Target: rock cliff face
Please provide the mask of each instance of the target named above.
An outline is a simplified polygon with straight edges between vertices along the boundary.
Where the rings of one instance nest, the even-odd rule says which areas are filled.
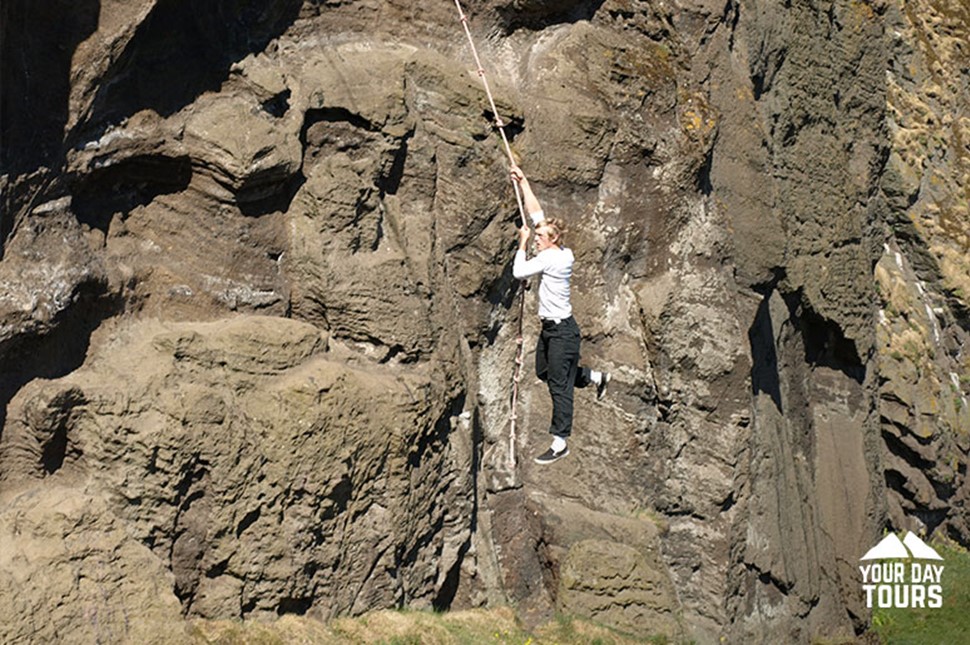
[[[886,528],[938,533],[968,544],[968,401],[970,130],[967,93],[970,14],[959,0],[782,2],[478,0],[466,6],[512,144],[547,211],[566,218],[577,265],[572,287],[585,360],[615,375],[605,400],[579,391],[572,455],[551,467],[535,467],[530,457],[545,448],[550,402],[529,369],[537,326],[534,289],[526,292],[526,364],[516,437],[509,435],[509,392],[515,348],[518,287],[509,270],[518,219],[505,159],[452,3],[213,0],[199,6],[168,0],[13,1],[0,6],[2,57],[0,264],[0,539],[6,594],[0,621],[1,639],[145,641],[195,620],[305,615],[318,620],[388,607],[449,608],[511,604],[528,625],[562,612],[591,617],[625,631],[719,642],[801,642],[859,634],[869,622],[854,564]]]

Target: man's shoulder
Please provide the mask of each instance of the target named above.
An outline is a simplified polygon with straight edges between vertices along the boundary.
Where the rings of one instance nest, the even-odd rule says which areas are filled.
[[[574,257],[573,253],[569,248],[561,247],[553,247],[547,250],[549,263],[556,266],[571,266],[574,262]]]

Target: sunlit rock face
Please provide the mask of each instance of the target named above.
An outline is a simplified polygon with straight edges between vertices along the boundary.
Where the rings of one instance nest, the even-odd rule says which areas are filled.
[[[454,4],[449,3],[219,0],[192,7],[171,1],[15,2],[1,6],[0,209],[0,533],[11,595],[0,628],[4,640],[51,640],[73,632],[101,640],[141,642],[160,631],[179,635],[192,621],[301,615],[320,620],[392,606],[441,609],[512,604],[528,626],[562,613],[583,615],[630,633],[719,642],[805,642],[854,636],[869,622],[854,564],[888,527],[967,541],[968,363],[968,223],[967,10],[956,0],[800,3],[476,0],[464,8],[509,142],[548,213],[567,221],[566,244],[574,250],[573,307],[583,334],[583,361],[613,374],[606,398],[579,390],[570,456],[550,467],[532,464],[548,442],[549,397],[530,369],[538,327],[534,284],[524,291],[524,367],[514,436],[510,432],[510,396],[522,291],[509,270],[519,219],[505,151]]]

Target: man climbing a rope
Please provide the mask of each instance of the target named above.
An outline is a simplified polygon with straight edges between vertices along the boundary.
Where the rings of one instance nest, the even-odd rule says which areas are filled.
[[[573,252],[564,246],[565,225],[557,218],[547,219],[524,174],[518,166],[512,165],[511,176],[521,190],[525,208],[535,226],[536,256],[528,260],[526,251],[530,235],[530,228],[524,224],[519,230],[519,243],[513,265],[513,275],[517,280],[536,275],[541,275],[538,293],[541,330],[536,349],[536,373],[539,379],[546,382],[552,399],[553,410],[550,432],[553,436],[552,444],[549,449],[534,459],[537,464],[550,464],[569,454],[567,440],[572,430],[574,387],[584,388],[591,384],[596,384],[598,399],[604,396],[611,375],[607,372],[597,371],[579,365],[581,336],[579,327],[573,317],[570,299],[570,282],[574,260]]]

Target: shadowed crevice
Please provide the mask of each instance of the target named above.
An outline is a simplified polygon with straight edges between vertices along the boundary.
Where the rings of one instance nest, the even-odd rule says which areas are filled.
[[[8,404],[22,387],[34,379],[54,379],[62,377],[79,368],[84,362],[92,334],[104,320],[118,313],[123,305],[119,299],[107,297],[107,285],[101,282],[92,282],[80,285],[75,295],[75,303],[55,320],[51,331],[43,335],[18,338],[0,357],[0,440],[5,425]],[[44,448],[42,464],[46,472],[53,473],[63,464],[66,453],[67,439],[66,434],[63,438],[53,437]]]
[[[99,0],[4,0],[0,5],[0,131],[0,174],[19,175],[42,166],[55,168],[62,166],[64,150],[63,142],[69,111],[72,60],[77,46],[97,30],[101,4]],[[9,231],[8,224],[2,221],[0,231]]]
[[[779,361],[775,343],[773,323],[769,303],[771,298],[767,296],[762,299],[748,334],[752,361],[751,374],[752,391],[753,395],[766,394],[771,398],[779,412],[784,414],[779,371]]]
[[[252,0],[212,0],[202,3],[186,3],[179,0],[160,0],[139,26],[124,51],[107,71],[95,97],[90,118],[77,131],[86,138],[97,138],[97,132],[142,110],[149,109],[165,117],[177,112],[206,91],[217,91],[228,76],[232,64],[251,54],[261,52],[297,19],[302,4],[301,0],[285,0],[269,3]]]
[[[137,207],[149,204],[160,195],[180,192],[188,188],[192,175],[191,160],[187,157],[172,157],[148,155],[142,155],[127,159],[111,166],[95,170],[77,179],[73,187],[72,206],[79,222],[106,233],[114,214],[128,214]]]
[[[591,20],[606,0],[581,0],[569,2],[547,2],[543,0],[526,0],[521,2],[515,2],[497,9],[497,13],[500,20],[500,26],[505,33],[509,34],[521,28],[537,31],[559,24]]]

